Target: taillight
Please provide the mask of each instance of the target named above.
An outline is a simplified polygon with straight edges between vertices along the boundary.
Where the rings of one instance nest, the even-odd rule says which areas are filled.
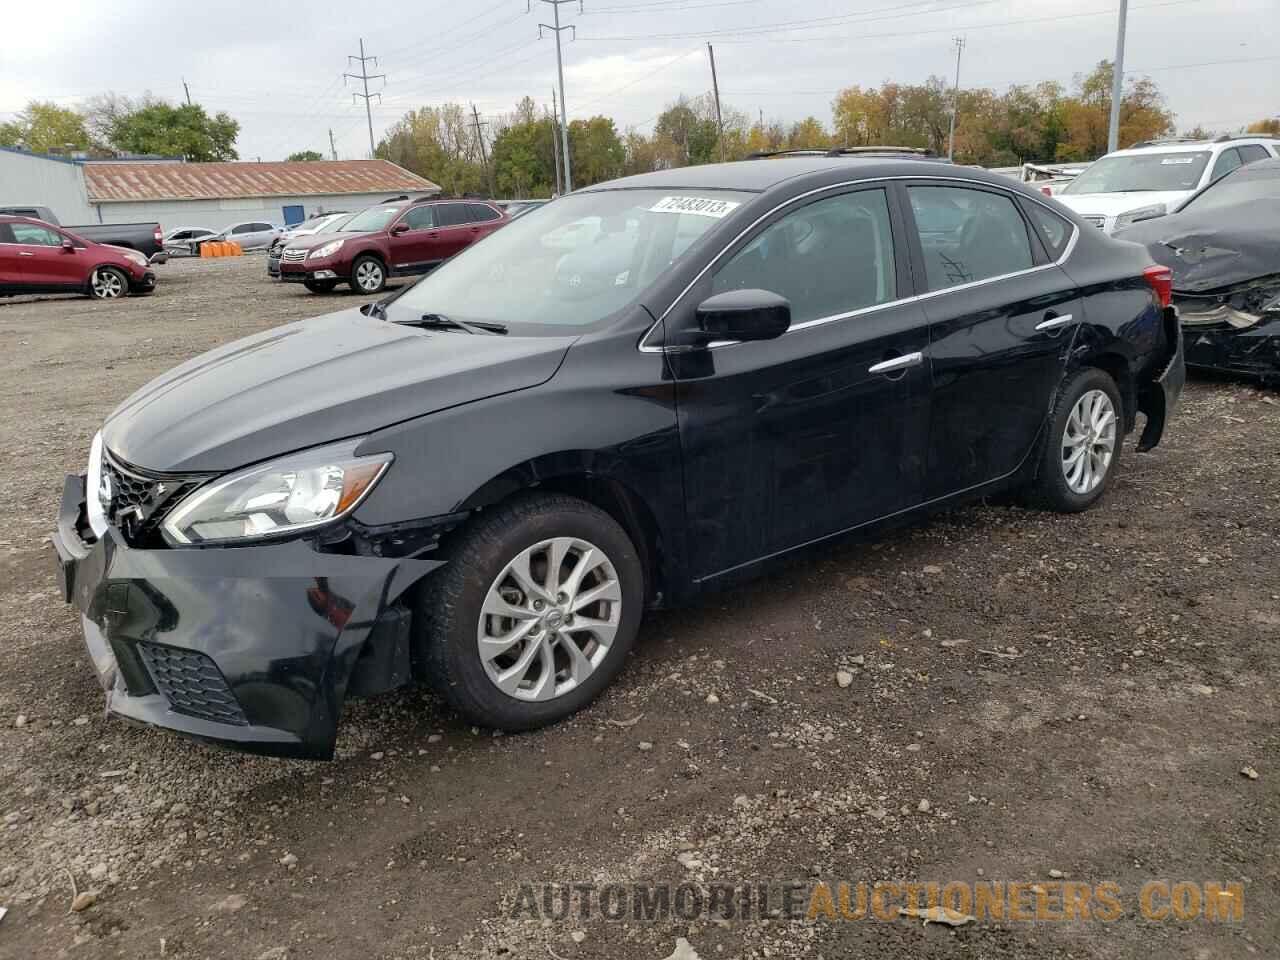
[[[163,234],[161,229],[158,224],[153,231],[154,240],[157,244],[161,244],[163,240]]]
[[[1162,308],[1171,306],[1173,274],[1168,266],[1153,265],[1144,269],[1143,276],[1152,289]]]

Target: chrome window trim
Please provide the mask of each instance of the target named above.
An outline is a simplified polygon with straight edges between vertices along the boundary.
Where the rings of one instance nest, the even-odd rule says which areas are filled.
[[[651,345],[646,342],[656,329],[685,297],[720,260],[730,249],[764,221],[786,207],[819,194],[862,184],[873,184],[904,180],[972,184],[993,190],[1015,201],[1020,196],[1039,204],[1072,226],[1072,235],[1059,259],[1017,271],[893,300],[837,314],[816,318],[792,325],[783,335],[889,308],[929,299],[954,292],[993,283],[1063,265],[1072,254],[1080,234],[1078,225],[1038,198],[1006,189],[1001,185],[970,178],[940,176],[935,174],[885,177],[868,177],[822,186],[783,201],[762,214],[738,233],[707,263],[646,331],[636,348],[643,353],[661,353],[666,347],[662,345]],[[709,350],[734,345],[742,341],[727,340],[708,343]]]

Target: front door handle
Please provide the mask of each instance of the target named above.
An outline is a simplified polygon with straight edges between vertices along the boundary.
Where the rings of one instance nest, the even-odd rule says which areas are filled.
[[[868,371],[871,374],[889,374],[902,371],[923,364],[923,352],[914,352],[908,354],[892,357],[871,366]]]
[[[1068,314],[1059,316],[1050,312],[1041,322],[1036,325],[1036,331],[1045,331],[1058,329],[1067,325],[1073,322],[1073,314]]]
[[[35,255],[34,253],[25,251],[19,251],[18,255],[22,257],[34,257]]]

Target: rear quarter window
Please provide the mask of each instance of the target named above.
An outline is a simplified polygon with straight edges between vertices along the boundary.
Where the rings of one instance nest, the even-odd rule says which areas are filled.
[[[1070,241],[1074,228],[1073,224],[1040,204],[1032,201],[1024,204],[1034,229],[1039,236],[1052,260],[1057,260],[1064,254]]]

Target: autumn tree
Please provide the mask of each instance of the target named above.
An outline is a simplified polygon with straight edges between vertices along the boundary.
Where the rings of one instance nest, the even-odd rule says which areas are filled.
[[[1086,76],[1076,78],[1076,93],[1062,102],[1064,137],[1055,150],[1058,160],[1083,160],[1095,158],[1107,152],[1113,71],[1111,62],[1103,60]],[[1154,82],[1148,77],[1127,80],[1121,99],[1119,141],[1121,148],[1173,132],[1173,116],[1165,107],[1163,98]]]
[[[1276,136],[1280,136],[1280,117],[1273,117],[1254,122],[1247,127],[1246,133]]]
[[[390,160],[411,171],[437,182],[447,195],[461,195],[486,191],[486,172],[481,160],[479,145],[467,120],[468,113],[461,104],[451,102],[438,107],[424,107],[407,113],[389,129],[375,149],[375,157]]]
[[[80,112],[45,101],[30,101],[24,110],[18,113],[15,120],[0,125],[0,146],[23,147],[34,152],[43,153],[67,150],[87,150],[90,145],[90,138],[85,118]]]

